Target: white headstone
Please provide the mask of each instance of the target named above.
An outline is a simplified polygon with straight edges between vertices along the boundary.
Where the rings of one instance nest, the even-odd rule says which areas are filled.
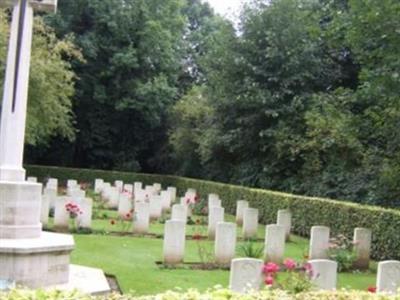
[[[180,204],[185,206],[186,208],[187,213],[186,211],[186,213],[188,217],[191,217],[192,215],[191,201],[190,199],[185,197],[181,197]]]
[[[52,209],[56,208],[55,207],[55,202],[57,198],[57,189],[49,188],[45,187],[43,191],[43,195],[48,197],[49,204],[49,208]]]
[[[317,259],[315,260],[310,260],[309,263],[311,266],[312,272],[311,281],[318,289],[325,290],[335,290],[337,283],[337,269],[338,265],[336,261],[334,261],[323,259]]]
[[[182,221],[172,220],[168,220],[165,224],[164,232],[163,253],[163,260],[165,264],[177,264],[183,262],[185,249],[185,223]]]
[[[80,207],[82,213],[77,217],[77,221],[79,228],[87,229],[91,229],[92,225],[92,218],[93,200],[90,198],[83,198],[78,203]]]
[[[218,264],[229,265],[231,261],[235,257],[236,243],[237,236],[236,229],[236,224],[232,223],[224,222],[218,222],[216,227],[215,248],[215,262]]]
[[[170,210],[172,201],[172,195],[170,191],[161,191],[162,207],[163,211],[167,211]]]
[[[58,190],[58,179],[54,178],[49,178],[46,184],[46,188]]]
[[[160,218],[162,215],[162,201],[161,196],[152,196],[150,199],[150,218],[154,220]]]
[[[309,259],[313,260],[318,259],[324,259],[328,258],[328,256],[327,251],[329,247],[330,231],[329,227],[321,226],[313,226],[311,229],[310,247],[309,252]]]
[[[57,197],[55,201],[54,222],[54,227],[57,228],[64,229],[68,229],[69,225],[70,216],[66,208],[67,203],[72,202],[73,202],[71,198],[69,197]]]
[[[217,207],[221,207],[221,200],[220,200],[218,195],[216,194],[209,194],[208,197],[208,209],[210,209],[210,208],[215,206]]]
[[[177,220],[185,222],[186,225],[187,219],[187,207],[181,204],[176,204],[172,206],[172,209],[171,220]]]
[[[104,180],[102,179],[95,179],[94,188],[94,192],[97,194],[101,193],[104,186]]]
[[[174,187],[168,187],[167,190],[171,192],[172,202],[175,202],[176,201],[177,193],[177,189]]]
[[[116,187],[112,187],[108,189],[107,190],[107,196],[108,194],[107,204],[109,208],[116,209],[118,208],[120,196],[121,195],[118,188]]]
[[[400,286],[400,261],[396,261],[392,260],[393,261],[385,261],[378,263],[377,280],[376,287],[377,285],[377,292],[395,294],[399,292]]]
[[[367,269],[369,268],[370,256],[372,236],[372,234],[371,230],[364,228],[356,228],[354,231],[353,244],[354,242],[354,250],[356,254],[356,259],[353,265],[355,268],[360,269]]]
[[[291,210],[279,210],[277,214],[277,224],[285,227],[285,230],[286,240],[289,240],[290,238],[291,229],[292,225],[292,215],[290,211]]]
[[[134,215],[133,220],[133,232],[139,234],[144,234],[148,233],[149,229],[150,219],[150,204],[148,203],[142,202],[138,202],[135,207]]]
[[[145,190],[139,189],[137,190],[136,191],[134,197],[135,203],[140,202],[146,202],[146,199],[148,202],[150,198],[148,193]]]
[[[265,261],[269,262],[273,262],[279,264],[283,262],[284,253],[285,249],[285,227],[280,225],[272,224],[266,226],[265,245],[264,249],[264,253]]]
[[[193,194],[197,194],[197,193],[196,189],[192,188],[188,188],[187,191],[187,193]]]
[[[238,225],[242,225],[243,223],[244,210],[249,207],[249,205],[248,201],[243,200],[239,200],[238,202],[237,200],[236,213],[236,222]]]
[[[243,221],[243,237],[246,239],[253,238],[257,237],[258,223],[258,209],[252,208],[247,208],[244,210]]]
[[[131,195],[129,196],[132,197],[134,190],[134,186],[131,184],[124,184],[123,191]]]
[[[114,183],[114,185],[118,190],[120,193],[123,191],[123,187],[124,185],[123,181],[119,180],[116,180]]]
[[[151,198],[152,196],[157,195],[157,192],[153,185],[146,185],[145,187],[145,191],[147,195]]]
[[[68,191],[67,195],[72,198],[76,201],[79,201],[79,199],[82,199],[86,197],[86,192],[78,188],[73,188],[75,189],[68,190]]]
[[[232,260],[231,264],[230,275],[230,281],[229,286],[232,291],[240,293],[246,293],[252,291],[258,291],[262,285],[263,277],[262,271],[264,263],[261,259],[245,258],[238,258]]]
[[[70,188],[74,188],[78,186],[78,184],[77,180],[69,179],[71,180],[67,180],[67,189]]]
[[[121,217],[125,217],[126,215],[131,213],[131,211],[133,208],[132,201],[127,193],[123,193],[121,194],[120,194],[118,206],[118,213]]]
[[[136,196],[137,191],[142,190],[143,186],[142,182],[134,182],[134,191],[133,191]]]
[[[214,239],[215,238],[216,226],[218,222],[223,222],[224,220],[224,208],[215,206],[214,206],[209,209],[208,218],[208,236],[210,239]]]
[[[156,193],[160,193],[162,189],[162,185],[159,183],[154,183],[153,186],[156,192]]]

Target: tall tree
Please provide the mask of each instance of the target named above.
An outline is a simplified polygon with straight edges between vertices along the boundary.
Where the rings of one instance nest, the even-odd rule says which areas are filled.
[[[29,84],[27,124],[26,135],[26,143],[29,145],[38,145],[42,147],[48,144],[50,139],[56,136],[62,137],[71,141],[75,138],[74,121],[71,99],[75,92],[74,83],[76,78],[71,68],[69,60],[73,58],[78,61],[82,60],[81,54],[71,41],[69,35],[62,39],[57,39],[54,32],[50,27],[46,26],[40,17],[36,17],[34,21],[34,30],[32,48],[31,68]],[[9,33],[9,14],[5,11],[0,11],[0,94],[2,95],[5,68]]]

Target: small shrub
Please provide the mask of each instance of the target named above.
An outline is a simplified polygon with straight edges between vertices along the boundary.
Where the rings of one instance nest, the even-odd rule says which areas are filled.
[[[354,245],[350,239],[343,235],[339,235],[336,237],[331,239],[328,251],[328,255],[330,259],[336,261],[338,264],[338,272],[350,271],[356,258],[356,254],[353,248]]]
[[[248,240],[238,246],[238,251],[239,255],[243,257],[256,258],[261,258],[263,255],[264,248],[262,245],[258,245],[255,241],[250,239],[251,240]]]

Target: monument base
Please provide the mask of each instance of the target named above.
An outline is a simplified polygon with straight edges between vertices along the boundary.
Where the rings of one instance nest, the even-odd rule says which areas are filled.
[[[70,265],[69,281],[65,284],[53,286],[48,289],[53,291],[53,289],[65,291],[71,291],[76,290],[84,294],[97,295],[102,295],[110,293],[111,291],[109,284],[104,273],[101,269],[91,268],[82,266],[74,265]]]
[[[0,239],[0,280],[7,280],[15,283],[16,285],[31,288],[39,288],[59,284],[67,283],[69,279],[69,261],[70,253],[74,247],[73,237],[69,235],[42,232],[39,238],[29,239]]]
[[[42,226],[40,222],[41,202],[42,185],[37,183],[27,182],[21,181],[23,182],[0,181],[0,239],[28,239],[39,238],[41,234]]]

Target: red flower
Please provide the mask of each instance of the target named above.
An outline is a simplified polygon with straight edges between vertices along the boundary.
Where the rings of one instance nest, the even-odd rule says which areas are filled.
[[[196,203],[199,202],[199,198],[200,199],[198,195],[196,195],[194,199]]]
[[[197,234],[193,234],[192,238],[194,239],[192,240],[200,240],[201,239],[201,235],[196,233]]]
[[[272,262],[269,262],[265,264],[263,268],[263,273],[266,274],[273,274],[278,272],[280,268],[278,267],[280,266]]]
[[[117,224],[116,223],[116,221],[112,219],[111,221],[110,219],[110,224],[113,225]]]
[[[284,266],[285,264],[286,269],[290,270],[294,270],[295,269],[297,264],[295,260],[289,258],[284,261]]]
[[[369,286],[367,290],[368,290],[368,292],[372,293],[376,293],[377,289],[375,286]]]
[[[125,215],[126,219],[130,219],[131,217],[131,213],[128,213]]]
[[[271,285],[270,286],[274,284],[274,280],[273,276],[269,275],[268,275],[265,280],[265,284],[267,285]]]

